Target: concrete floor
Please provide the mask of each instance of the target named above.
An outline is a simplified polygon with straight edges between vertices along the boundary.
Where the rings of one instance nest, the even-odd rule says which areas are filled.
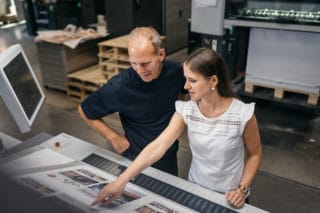
[[[319,212],[320,206],[320,125],[320,119],[318,110],[311,113],[264,101],[254,100],[256,103],[256,115],[258,119],[263,146],[263,158],[260,170],[252,185],[252,193],[250,199],[251,204],[258,207],[271,212]],[[41,132],[45,132],[54,135],[64,132],[97,145],[106,149],[113,150],[111,146],[98,135],[86,126],[79,117],[76,110],[79,103],[68,99],[65,93],[52,89],[45,89],[46,101],[38,117],[35,122],[31,132],[24,134],[20,133],[12,118],[1,99],[0,100],[0,131],[15,137],[23,141]],[[28,36],[25,30],[25,25],[20,25],[9,28],[0,28],[0,48],[7,47],[12,44],[19,43],[23,46],[29,60],[39,79],[41,80],[41,72],[38,59],[37,49],[35,48],[34,37]],[[179,165],[179,177],[186,178],[190,162],[191,156],[188,145],[186,134],[184,133],[180,139],[180,146],[178,155]],[[111,126],[121,133],[122,129],[117,114],[115,114],[104,119]],[[186,53],[185,49],[176,54],[170,55],[168,58],[175,60],[181,60]]]

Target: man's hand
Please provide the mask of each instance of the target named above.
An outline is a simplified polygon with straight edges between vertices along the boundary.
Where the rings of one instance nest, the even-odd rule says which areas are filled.
[[[111,143],[114,148],[115,149],[117,153],[121,154],[126,151],[129,147],[130,145],[127,139],[124,135],[117,135],[117,137],[112,139]]]
[[[104,187],[99,193],[95,201],[91,204],[92,206],[97,205],[97,204],[102,202],[107,205],[111,204],[111,203],[119,197],[122,193],[126,184],[124,184],[117,180],[114,181]],[[107,199],[107,200],[104,199],[108,198]]]
[[[230,204],[236,208],[240,208],[244,205],[245,201],[245,194],[238,189],[235,189],[235,190],[227,192],[225,195],[227,200]]]

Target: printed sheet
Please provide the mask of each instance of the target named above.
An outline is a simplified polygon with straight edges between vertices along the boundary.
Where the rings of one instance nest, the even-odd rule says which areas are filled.
[[[77,212],[137,212],[144,213],[148,212],[163,213],[194,212],[192,210],[170,200],[155,194],[149,191],[130,183],[126,187],[122,195],[114,202],[110,205],[101,204],[93,207],[90,205],[95,199],[99,191],[106,185],[116,178],[114,176],[95,168],[84,165],[82,166],[74,166],[61,169],[44,171],[20,176],[16,177],[17,181],[26,186],[35,190],[43,195],[45,199],[52,197],[56,198],[70,209],[74,209]]]

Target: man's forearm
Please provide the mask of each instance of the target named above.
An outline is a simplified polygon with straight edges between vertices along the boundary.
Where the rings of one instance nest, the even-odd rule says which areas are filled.
[[[116,132],[112,129],[101,119],[88,119],[86,115],[84,113],[80,105],[78,110],[81,118],[93,129],[100,134],[104,138],[112,143],[114,143],[117,137],[119,137],[118,133]]]

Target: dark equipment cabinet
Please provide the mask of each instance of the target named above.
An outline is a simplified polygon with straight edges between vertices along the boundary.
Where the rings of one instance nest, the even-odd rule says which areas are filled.
[[[32,0],[25,0],[23,3],[24,16],[25,16],[26,21],[26,25],[27,31],[29,35],[36,35],[36,31],[38,30],[38,25],[37,27],[35,13],[33,8],[33,4]]]
[[[188,46],[188,36],[189,20],[191,16],[191,0],[165,0],[164,3],[163,30],[163,35],[167,35],[167,52],[170,53],[180,49]]]
[[[167,43],[166,51],[169,53],[188,46],[188,19],[190,18],[191,10],[191,0],[114,0],[105,0],[105,14],[108,26],[108,30],[113,36],[117,36],[129,33],[133,28],[140,26],[152,26],[162,35],[167,36],[166,45]]]
[[[121,35],[129,33],[134,27],[139,26],[151,26],[155,28],[162,35],[162,0],[152,0],[154,1],[146,0],[139,0],[141,1],[133,0],[105,0],[105,10],[108,27],[108,31],[114,35]]]
[[[95,5],[99,6],[102,4],[97,1],[87,0],[58,0],[54,3],[46,3],[42,1],[35,1],[27,0],[24,5],[24,10],[26,18],[27,24],[28,34],[35,35],[37,30],[56,29],[61,29],[65,28],[69,24],[73,24],[79,27],[88,27],[88,25],[96,22],[96,18],[97,12],[101,12],[100,8],[96,10]]]
[[[76,1],[72,0],[58,0],[57,3],[57,12],[56,16],[57,24],[57,28],[60,29],[64,28],[67,24],[73,24],[77,26],[86,27],[90,24],[96,22],[96,18],[94,5],[94,1],[90,0],[80,0]]]

